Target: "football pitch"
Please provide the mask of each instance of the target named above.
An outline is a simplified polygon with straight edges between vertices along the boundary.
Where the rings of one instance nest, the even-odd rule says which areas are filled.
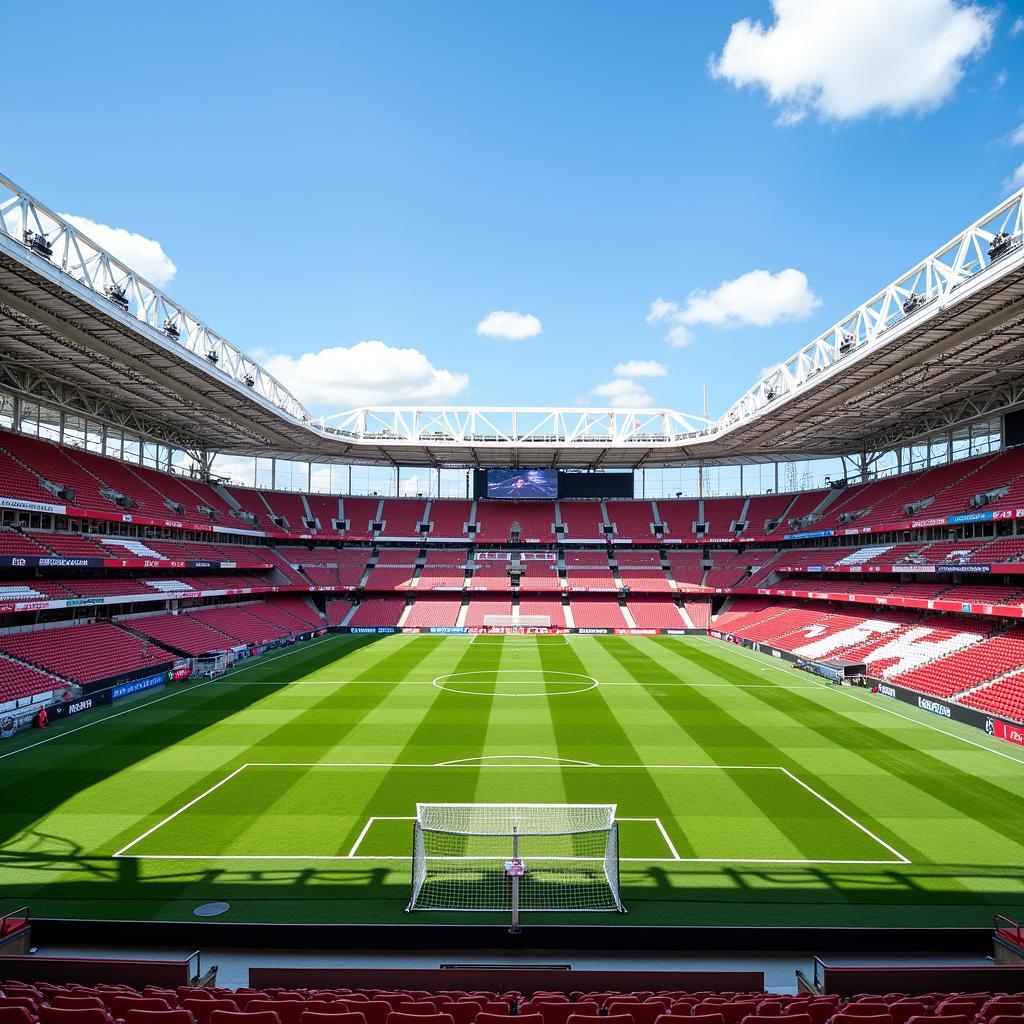
[[[504,914],[408,913],[412,821],[418,803],[568,803],[617,805],[621,890],[628,913],[528,914],[523,923],[784,926],[989,926],[995,912],[1024,915],[1024,751],[867,691],[834,687],[767,657],[703,637],[529,636],[333,636],[257,659],[218,681],[178,683],[0,745],[0,892],[5,910],[29,903],[35,916],[187,920],[196,906],[214,900],[231,904],[222,921],[376,923],[505,923]]]

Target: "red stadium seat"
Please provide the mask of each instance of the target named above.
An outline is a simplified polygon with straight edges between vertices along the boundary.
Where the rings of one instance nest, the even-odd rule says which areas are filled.
[[[544,1024],[567,1024],[569,1016],[582,1016],[591,1017],[599,1015],[599,1008],[595,1002],[568,1003],[544,1002],[538,1003],[532,1000],[529,1011],[539,1013],[543,1019]]]
[[[346,997],[337,1001],[336,1005],[341,1009],[351,1012],[363,1012],[367,1024],[385,1024],[392,1007],[386,1002],[374,1000],[361,1001]]]
[[[36,1019],[35,1014],[29,1009],[22,1005],[6,1005],[10,1000],[3,1000],[0,1004],[0,1024],[32,1024]]]
[[[39,1024],[111,1024],[112,1019],[106,1009],[99,1007],[77,1008],[65,1008],[54,1006],[41,1006],[38,1011]]]
[[[657,1018],[664,1013],[666,1008],[665,1003],[661,1001],[653,1002],[636,1002],[611,999],[605,1003],[605,1009],[609,1015],[622,1014],[627,1014],[631,1016],[635,1024],[654,1024]]]
[[[180,1003],[181,1007],[190,1011],[193,1015],[197,1024],[210,1024],[210,1018],[213,1013],[218,1011],[229,1012],[238,1012],[237,1005],[232,999],[214,997],[207,999],[182,999]]]
[[[832,1024],[893,1024],[892,1016],[888,1012],[869,1014],[849,1014],[845,1012],[846,1008],[845,1006],[842,1011],[836,1014],[831,1018]]]
[[[272,1010],[241,1011],[222,1009],[215,1009],[208,1018],[208,1024],[281,1024],[278,1014]]]
[[[633,1019],[630,1014],[622,1013],[610,1014],[601,1017],[602,1024],[633,1024]],[[566,1024],[592,1024],[593,1018],[597,1014],[573,1014],[568,1017]]]
[[[716,1013],[722,1016],[724,1024],[740,1024],[743,1018],[756,1012],[756,1004],[748,1000],[733,1002],[711,1002],[706,1000],[694,1007],[693,1016],[703,1015],[709,1013]]]
[[[7,1006],[20,1006],[30,1011],[31,1015],[35,1017],[39,1006],[44,1002],[38,994],[30,995],[17,995],[11,994],[12,990],[8,989],[6,997],[0,1000],[0,1005]]]
[[[305,1011],[300,1018],[300,1024],[366,1024],[366,1019],[361,1013],[348,1011],[340,1013],[323,1013],[315,1011]]]
[[[477,1014],[476,1024],[508,1024],[507,1018],[511,1015],[508,1003],[495,1003],[486,1004],[486,1009]],[[515,1024],[544,1024],[544,1017],[539,1013],[531,1012],[517,1014]]]
[[[444,1011],[452,1017],[454,1024],[473,1024],[480,1011],[480,1003],[472,1001],[454,1001],[443,1004]]]
[[[106,1005],[102,998],[96,995],[81,995],[63,994],[54,997],[50,1002],[51,1006],[65,1009],[76,1009],[97,1008],[106,1010]]]
[[[927,1014],[928,1007],[921,1001],[900,999],[889,1004],[888,1010],[892,1017],[895,1024],[905,1024],[911,1016]]]
[[[183,1009],[151,1010],[130,1008],[127,1012],[123,1024],[193,1024],[192,1014]]]
[[[126,1014],[131,1009],[153,1011],[172,1009],[170,1005],[165,998],[116,994],[109,1005],[114,1016],[119,1019],[124,1019]]]
[[[394,1011],[387,1017],[387,1024],[453,1024],[451,1016],[445,1013],[437,1013],[426,1015]]]
[[[703,1012],[701,1013],[695,1013],[689,1016],[676,1014],[677,1013],[662,1015],[656,1020],[655,1024],[672,1024],[672,1022],[679,1020],[685,1020],[692,1024],[725,1024],[724,1018],[721,1013],[711,1012]]]

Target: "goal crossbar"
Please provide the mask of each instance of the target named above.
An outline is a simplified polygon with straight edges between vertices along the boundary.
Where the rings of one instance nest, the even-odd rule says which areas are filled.
[[[525,804],[503,803],[478,804],[442,803],[418,803],[416,821],[422,829],[457,835],[474,836],[509,836],[516,832],[521,836],[565,835],[607,831],[615,822],[616,804]]]
[[[515,923],[521,911],[624,911],[619,892],[618,824],[615,804],[494,803],[490,804],[418,803],[413,828],[412,889],[408,910],[461,911],[512,911]]]

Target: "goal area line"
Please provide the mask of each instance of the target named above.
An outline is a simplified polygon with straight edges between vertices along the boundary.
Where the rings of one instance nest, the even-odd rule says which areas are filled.
[[[410,862],[411,854],[363,854],[357,852],[375,821],[416,821],[415,816],[370,815],[347,854],[261,854],[133,853],[131,849],[250,768],[361,769],[365,768],[400,769],[476,768],[481,769],[576,769],[588,771],[612,770],[759,771],[779,772],[891,854],[891,858],[812,858],[686,857],[680,855],[659,817],[619,817],[618,822],[654,822],[670,855],[665,857],[619,857],[621,863],[789,865],[795,866],[832,865],[867,866],[912,864],[908,858],[783,766],[771,765],[611,764],[553,761],[540,763],[480,760],[468,764],[464,761],[427,763],[361,762],[246,762],[133,839],[110,856],[114,859],[201,861],[357,862],[366,861]]]

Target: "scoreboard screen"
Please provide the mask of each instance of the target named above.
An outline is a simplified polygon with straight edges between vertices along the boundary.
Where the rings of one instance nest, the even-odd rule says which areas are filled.
[[[556,470],[493,470],[487,470],[487,497],[494,499],[554,499],[558,497],[558,474]]]

